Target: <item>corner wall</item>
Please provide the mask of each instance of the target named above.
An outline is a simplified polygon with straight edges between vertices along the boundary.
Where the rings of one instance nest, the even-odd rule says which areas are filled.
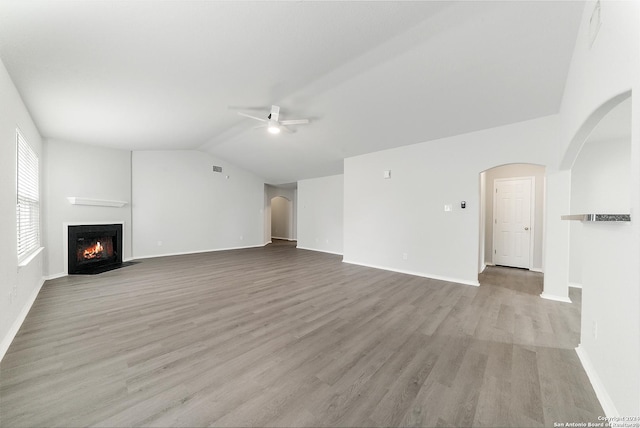
[[[509,125],[345,159],[345,220],[344,259],[349,262],[477,286],[479,245],[480,193],[480,172],[499,165],[514,163],[527,163],[547,165],[557,141],[558,121],[555,115]],[[384,170],[391,170],[391,179],[382,178]],[[453,211],[445,212],[444,205],[451,205]],[[466,201],[466,209],[461,209],[461,201]]]
[[[133,244],[133,258],[139,258],[259,246],[264,245],[264,183],[263,179],[203,152],[184,150],[170,151],[134,151],[132,156]],[[223,166],[223,173],[217,173],[212,171],[212,165]]]
[[[43,154],[41,136],[3,64],[0,60],[0,240],[2,244],[0,248],[0,361],[4,355],[28,312],[43,283],[43,267],[44,253],[40,252],[25,266],[18,267],[17,258],[16,202],[16,128],[20,129],[26,140],[39,157],[40,173],[40,194],[41,212],[40,216],[41,246],[46,246],[46,238],[44,232],[44,220],[46,213],[42,208],[44,201],[42,172],[45,161]]]
[[[607,113],[606,107],[613,100],[631,91],[632,96],[630,188],[629,193],[631,221],[628,225],[610,224],[582,224],[582,244],[586,249],[583,260],[585,268],[582,277],[582,336],[578,352],[607,416],[640,415],[640,286],[640,119],[640,52],[640,2],[601,1],[601,29],[592,45],[589,40],[589,25],[595,2],[586,3],[567,81],[560,114],[562,121],[559,160],[562,168],[571,168],[583,144],[597,121]],[[549,248],[569,248],[568,236],[546,242]]]
[[[298,248],[338,254],[343,254],[343,216],[344,188],[343,175],[336,175],[321,178],[302,180],[298,182]]]
[[[45,174],[46,210],[46,227],[48,247],[46,253],[46,263],[45,272],[48,277],[64,276],[67,257],[63,250],[66,230],[64,223],[88,224],[110,222],[124,222],[123,235],[123,260],[132,258],[131,187],[131,151],[110,149],[86,145],[47,140],[44,145],[46,156]],[[73,205],[66,199],[73,196],[86,198],[128,202],[123,208],[112,207]]]

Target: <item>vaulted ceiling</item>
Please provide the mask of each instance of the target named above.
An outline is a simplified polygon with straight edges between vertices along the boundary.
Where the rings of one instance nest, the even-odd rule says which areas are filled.
[[[44,138],[131,150],[197,149],[205,151],[264,177],[268,183],[277,184],[341,172],[344,157],[431,140],[557,113],[584,3],[555,1],[505,2],[256,2],[178,1],[4,1],[0,2],[0,56]],[[271,104],[281,105],[281,118],[311,118],[311,124],[298,126],[295,133],[274,135],[253,128],[258,122],[237,115],[236,106],[253,115],[266,117]]]

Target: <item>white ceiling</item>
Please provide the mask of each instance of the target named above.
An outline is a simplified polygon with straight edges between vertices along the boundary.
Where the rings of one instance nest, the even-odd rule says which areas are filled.
[[[4,1],[0,2],[0,55],[44,138],[133,150],[200,149],[254,172],[274,184],[339,173],[344,157],[445,137],[557,113],[584,2],[228,2],[200,1]],[[252,128],[257,122],[239,116],[229,106],[251,107],[281,105],[281,119],[310,117],[313,123],[297,127],[295,133],[275,136]],[[253,115],[269,114],[247,109]]]

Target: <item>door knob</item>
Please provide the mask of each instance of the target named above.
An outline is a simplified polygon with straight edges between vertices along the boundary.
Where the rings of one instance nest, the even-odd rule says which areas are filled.
[[[524,230],[527,231],[529,230],[529,227],[525,227]]]

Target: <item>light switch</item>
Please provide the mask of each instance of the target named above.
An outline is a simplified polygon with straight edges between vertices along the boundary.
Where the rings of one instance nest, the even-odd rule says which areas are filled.
[[[444,206],[444,210],[445,212],[449,212],[452,211],[452,205],[450,204],[445,204]]]
[[[389,170],[385,170],[383,173],[383,178],[386,179],[390,179],[391,177],[391,171]]]

